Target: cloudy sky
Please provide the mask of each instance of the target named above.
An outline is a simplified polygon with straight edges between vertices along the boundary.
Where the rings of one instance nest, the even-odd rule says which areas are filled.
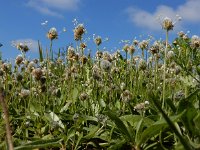
[[[104,39],[109,38],[109,42],[104,42],[101,48],[105,48],[109,51],[121,47],[120,42],[122,40],[132,40],[136,37],[138,40],[147,39],[149,34],[157,39],[164,38],[164,33],[157,18],[160,16],[163,17],[169,17],[175,20],[177,14],[182,17],[182,21],[177,23],[174,29],[170,34],[171,40],[175,37],[178,31],[188,32],[188,36],[196,35],[200,35],[200,17],[199,13],[200,7],[200,0],[120,0],[45,0],[8,0],[4,1],[2,0],[0,12],[0,41],[3,45],[0,49],[4,59],[16,58],[14,57],[20,52],[11,46],[13,41],[15,42],[25,41],[31,43],[31,51],[27,54],[31,57],[38,57],[37,48],[37,43],[38,39],[42,43],[43,49],[49,48],[49,41],[46,37],[46,33],[50,27],[56,27],[59,33],[59,39],[55,41],[53,47],[55,51],[72,43],[76,44],[73,40],[73,30],[74,26],[72,21],[76,18],[79,23],[83,23],[88,32],[83,36],[87,43],[89,38],[92,39],[93,34],[101,36]],[[88,41],[88,48],[95,50],[92,40]],[[43,23],[47,20],[49,22],[45,27],[40,24]],[[62,31],[65,26],[67,32],[63,33]]]

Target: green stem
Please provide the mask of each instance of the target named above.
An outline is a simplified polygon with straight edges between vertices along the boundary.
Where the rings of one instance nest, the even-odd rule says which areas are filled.
[[[164,55],[164,68],[163,81],[163,94],[162,105],[162,109],[164,106],[165,101],[165,97],[166,83],[166,59],[168,44],[168,31],[166,31],[166,45]]]

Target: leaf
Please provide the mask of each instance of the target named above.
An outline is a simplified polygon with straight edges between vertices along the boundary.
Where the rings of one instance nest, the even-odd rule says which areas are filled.
[[[142,132],[143,127],[142,122],[143,124],[143,119],[141,119],[137,124],[136,131],[136,135],[135,139],[137,140],[135,140],[137,144],[139,140]]]
[[[118,150],[122,148],[122,146],[127,142],[124,140],[114,140],[116,141],[111,141],[113,142],[110,147],[109,146],[107,150]]]
[[[110,111],[106,111],[105,114],[114,122],[118,129],[122,134],[127,141],[132,141],[132,139],[131,135],[128,131],[125,125],[122,120],[118,117],[112,112]]]
[[[72,92],[73,93],[72,98],[73,98],[73,102],[77,102],[76,101],[78,97],[78,94],[79,92],[77,88],[74,88]]]
[[[39,41],[38,39],[38,43],[39,53],[39,59],[41,63],[43,60],[43,51],[41,46],[39,42]]]
[[[13,149],[16,150],[28,150],[38,148],[49,148],[47,147],[52,146],[57,147],[61,145],[59,144],[61,140],[60,138],[56,138],[52,139],[44,140],[39,140],[25,144],[21,146],[19,146]]]
[[[83,137],[83,132],[80,134],[79,135],[78,139],[76,143],[75,150],[78,149],[78,146],[80,142]]]
[[[147,127],[152,125],[154,122],[154,121],[148,118],[138,115],[126,115],[122,116],[119,118],[123,120],[121,121],[125,121],[130,123],[132,127],[133,125],[135,127],[140,120],[143,119],[144,126],[148,126]]]
[[[82,138],[86,139],[90,139],[94,137],[99,129],[99,126],[95,126],[95,127],[90,128],[92,127],[89,128],[90,132],[85,136]]]
[[[50,121],[53,122],[57,122],[60,127],[64,129],[64,125],[60,119],[54,112],[50,112],[49,114],[46,114]]]
[[[166,121],[164,120],[166,119],[162,119],[156,122],[152,125],[146,129],[145,129],[141,135],[141,137],[137,144],[140,145],[144,143],[149,139],[154,136],[158,135],[159,134],[161,130],[166,129],[164,128],[168,127],[168,125]],[[172,122],[176,122],[184,113],[184,112],[180,114],[175,116],[169,117]]]
[[[181,112],[186,109],[192,106],[195,99],[194,96],[195,96],[199,93],[200,89],[198,89],[196,90],[187,97],[181,100],[180,101],[178,107],[178,112]]]

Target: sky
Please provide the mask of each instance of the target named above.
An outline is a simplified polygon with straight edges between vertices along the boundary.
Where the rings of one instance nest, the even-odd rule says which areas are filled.
[[[79,23],[83,23],[87,31],[83,38],[92,52],[95,53],[96,49],[93,39],[93,34],[101,36],[103,40],[107,38],[110,40],[105,42],[99,47],[108,51],[113,51],[117,49],[121,49],[123,45],[120,41],[123,40],[128,40],[132,41],[133,39],[142,40],[147,39],[149,35],[154,37],[157,40],[165,38],[165,32],[162,28],[157,18],[168,17],[172,18],[175,22],[177,14],[183,19],[181,21],[176,23],[173,31],[170,31],[170,39],[173,40],[179,31],[183,31],[190,36],[195,35],[200,35],[200,17],[199,13],[200,7],[200,0],[0,0],[1,4],[0,13],[0,41],[3,45],[0,49],[4,59],[10,60],[15,58],[21,52],[11,45],[12,43],[23,42],[31,43],[31,50],[26,54],[31,58],[38,58],[38,51],[37,44],[39,40],[44,50],[49,48],[50,42],[46,37],[46,34],[51,27],[55,27],[59,34],[58,39],[53,42],[53,49],[55,53],[59,48],[63,48],[71,44],[76,45],[76,43],[73,39],[73,30],[75,26],[72,21],[76,19]],[[40,24],[46,21],[48,21],[46,26]],[[67,32],[61,32],[65,26]]]

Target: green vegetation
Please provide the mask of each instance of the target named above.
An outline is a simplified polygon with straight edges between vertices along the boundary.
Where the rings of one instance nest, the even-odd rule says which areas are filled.
[[[0,95],[1,104],[0,115],[0,149],[8,149],[12,150],[12,143],[15,150],[45,149],[92,150],[135,150],[170,149],[181,150],[200,149],[200,38],[196,36],[189,37],[186,33],[180,32],[175,40],[170,44],[168,40],[169,32],[175,26],[169,18],[165,18],[162,23],[162,27],[166,32],[166,41],[155,41],[147,40],[139,41],[135,40],[130,43],[125,43],[123,49],[125,56],[119,51],[112,53],[101,51],[101,45],[104,43],[100,36],[94,37],[94,41],[97,46],[95,58],[84,53],[88,43],[82,42],[84,37],[85,31],[84,26],[80,24],[75,27],[74,32],[74,39],[76,42],[76,47],[70,46],[65,50],[60,50],[55,54],[52,46],[58,36],[57,32],[55,28],[51,28],[47,34],[48,38],[51,42],[49,50],[45,51],[39,41],[38,44],[40,57],[38,59],[28,60],[25,53],[30,49],[25,43],[19,43],[15,46],[20,50],[22,54],[17,56],[14,64],[0,60],[0,84],[1,88]],[[135,56],[135,50],[142,51],[141,56]],[[9,130],[11,133],[11,138],[9,135]]]

